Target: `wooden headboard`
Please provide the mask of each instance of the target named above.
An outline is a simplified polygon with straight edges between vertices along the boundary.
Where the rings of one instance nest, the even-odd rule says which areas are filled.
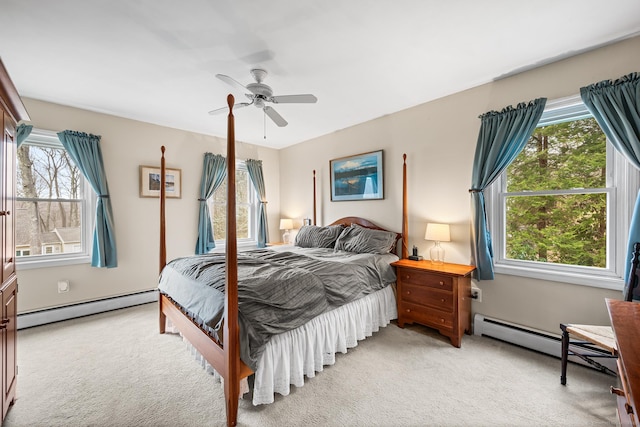
[[[396,234],[396,242],[394,246],[397,249],[394,251],[401,259],[404,245],[404,238],[402,241],[403,245],[398,252],[397,248],[398,242],[402,238],[402,234],[395,231],[388,230],[385,228],[380,227],[367,219],[361,218],[358,216],[346,216],[346,217],[338,219],[334,221],[328,225],[343,225],[348,228],[352,224],[357,224],[362,227],[369,228],[373,230],[379,230],[391,232]]]
[[[329,225],[342,225],[347,227],[353,224],[356,224],[366,228],[377,230],[388,231],[396,233],[396,241],[402,238],[402,234],[393,231],[387,230],[381,227],[366,219],[360,217],[350,216],[351,217],[346,217],[338,219]]]

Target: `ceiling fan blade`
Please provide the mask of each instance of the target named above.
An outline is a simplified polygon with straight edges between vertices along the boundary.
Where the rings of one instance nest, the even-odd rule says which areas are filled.
[[[216,77],[238,90],[242,91],[242,93],[250,93],[252,92],[243,85],[234,79],[226,75],[220,74],[216,74]]]
[[[263,110],[272,120],[277,126],[282,127],[287,126],[288,122],[275,110],[272,107],[266,106]]]
[[[317,102],[317,98],[311,94],[302,94],[298,95],[290,95],[274,96],[270,98],[270,101],[274,103],[313,103]]]
[[[228,112],[229,109],[228,106],[224,106],[226,107],[219,108],[211,111],[207,114],[214,115]],[[234,110],[251,105],[253,104],[251,103],[237,103],[233,106]]]

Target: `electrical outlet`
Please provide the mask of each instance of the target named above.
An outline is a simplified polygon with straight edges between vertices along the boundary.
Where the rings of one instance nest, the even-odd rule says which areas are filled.
[[[58,289],[58,293],[64,293],[69,291],[69,281],[67,280],[61,280],[57,282]]]
[[[482,289],[476,287],[472,287],[471,290],[471,294],[473,299],[474,299],[478,302],[482,302]]]

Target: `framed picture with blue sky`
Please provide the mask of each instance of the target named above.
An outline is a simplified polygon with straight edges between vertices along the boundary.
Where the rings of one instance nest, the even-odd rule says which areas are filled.
[[[331,198],[332,201],[373,200],[384,198],[383,187],[383,150],[371,152],[330,160]]]

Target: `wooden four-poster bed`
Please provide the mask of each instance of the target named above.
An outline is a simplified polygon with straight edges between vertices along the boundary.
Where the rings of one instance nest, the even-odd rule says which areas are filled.
[[[182,278],[176,278],[175,295],[160,287],[159,302],[159,333],[165,333],[167,319],[202,356],[223,379],[227,421],[227,425],[236,425],[241,381],[255,372],[240,357],[251,360],[251,355],[241,355],[241,326],[239,319],[247,317],[247,312],[239,312],[238,279],[240,258],[243,263],[255,264],[255,259],[247,260],[245,255],[238,256],[236,232],[235,132],[233,110],[234,98],[229,94],[227,101],[229,106],[227,152],[227,180],[226,247],[224,257],[217,274],[223,283],[219,292],[222,297],[217,303],[221,308],[224,303],[223,313],[216,314],[219,327],[214,331],[202,322],[202,315],[196,315],[173,298],[182,291]],[[343,218],[326,227],[317,227],[324,232],[336,227],[340,228],[340,236],[337,241],[349,246],[349,238],[342,235],[364,233],[375,234],[375,239],[386,239],[393,244],[387,251],[395,251],[401,238],[401,258],[407,258],[408,253],[406,236],[408,235],[407,208],[406,155],[403,155],[403,184],[402,233],[396,233],[385,230],[367,220],[356,217]],[[167,266],[165,232],[165,167],[164,148],[162,146],[160,198],[160,264],[161,284],[164,276],[175,276],[172,264],[199,256],[175,260]],[[256,250],[263,257],[276,264],[282,260],[284,264],[291,262],[299,266],[302,262],[288,252],[279,252],[267,249],[262,251]],[[317,280],[314,276],[327,269],[329,274],[333,265],[317,263],[325,261],[314,260],[311,265],[315,273],[310,275],[309,281]],[[313,173],[314,195],[314,228],[316,221],[316,178],[314,169]],[[385,291],[393,292],[391,284],[378,291],[371,290],[369,296]],[[294,275],[304,276],[303,269],[296,269]],[[358,271],[341,275],[346,276],[362,274]],[[198,262],[210,263],[209,259],[199,258]],[[284,278],[276,288],[286,286]],[[324,307],[323,314],[335,310]],[[393,307],[395,312],[395,298],[391,292]],[[288,273],[277,273],[278,277],[285,277]],[[304,311],[311,311],[307,303]],[[265,252],[271,252],[278,255],[270,255]],[[389,318],[381,326],[388,324]],[[247,325],[243,323],[246,334]],[[353,256],[359,259],[360,254]],[[395,273],[391,281],[395,281]],[[322,317],[318,315],[313,320]]]

